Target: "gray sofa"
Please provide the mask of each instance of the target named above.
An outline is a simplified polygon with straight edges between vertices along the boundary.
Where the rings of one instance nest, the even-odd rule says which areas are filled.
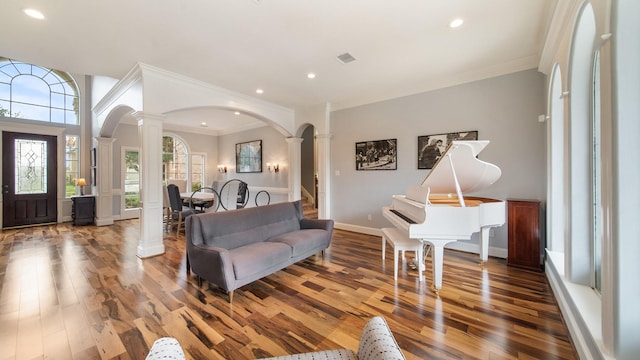
[[[373,316],[366,324],[362,332],[357,353],[350,349],[342,349],[328,350],[269,358],[269,360],[316,360],[320,359],[325,360],[404,360],[405,358],[384,318],[380,316]],[[184,353],[178,341],[174,338],[160,338],[154,342],[145,360],[152,360],[167,359],[180,360],[185,359]]]
[[[220,212],[196,214],[188,217],[186,221],[187,265],[198,277],[199,285],[203,279],[229,293],[229,301],[233,301],[233,290],[273,273],[310,256],[323,251],[329,247],[333,230],[333,220],[307,219],[303,217],[301,200],[257,207]]]

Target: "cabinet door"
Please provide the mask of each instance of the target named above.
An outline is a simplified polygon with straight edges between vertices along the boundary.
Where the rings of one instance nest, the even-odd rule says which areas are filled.
[[[508,265],[538,271],[542,271],[540,254],[541,252],[541,234],[540,219],[541,213],[540,202],[534,201],[508,200],[508,257],[507,261]]]
[[[76,197],[72,198],[73,204],[72,216],[73,216],[74,225],[86,225],[94,223],[95,211],[95,198],[92,196],[87,196],[83,197]]]

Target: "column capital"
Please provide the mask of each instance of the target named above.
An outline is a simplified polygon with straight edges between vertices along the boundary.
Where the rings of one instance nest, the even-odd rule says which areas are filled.
[[[333,136],[333,134],[331,133],[326,133],[324,134],[319,134],[315,135],[315,138],[319,140],[331,140]]]
[[[146,113],[143,111],[137,111],[132,113],[132,115],[138,122],[138,123],[143,120],[154,120],[163,121],[166,117],[165,115],[159,114],[150,113]]]
[[[301,143],[303,140],[303,138],[297,137],[289,137],[285,139],[288,143]]]

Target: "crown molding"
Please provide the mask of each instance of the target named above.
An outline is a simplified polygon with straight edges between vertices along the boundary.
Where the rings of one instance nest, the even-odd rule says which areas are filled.
[[[579,0],[569,0],[567,1],[558,1],[556,4],[543,48],[538,66],[538,70],[546,75],[550,75],[553,69],[556,55],[559,51],[564,35],[571,32],[570,26],[574,25],[576,15],[583,2]]]
[[[120,81],[119,80],[92,109],[92,110],[96,116],[100,116],[104,111],[108,109],[125,93],[134,86],[142,81],[142,69],[137,63]]]

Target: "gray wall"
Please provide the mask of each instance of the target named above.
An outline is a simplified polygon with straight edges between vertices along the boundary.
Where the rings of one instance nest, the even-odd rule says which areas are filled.
[[[336,222],[367,228],[380,228],[392,225],[382,216],[381,207],[391,204],[392,194],[405,194],[407,186],[421,183],[429,170],[417,170],[417,136],[475,130],[479,130],[479,139],[492,141],[478,157],[501,168],[502,176],[493,186],[474,195],[505,199],[529,199],[544,200],[546,190],[545,143],[546,139],[545,124],[538,122],[538,115],[545,113],[545,77],[540,73],[532,69],[516,73],[358,107],[331,112],[331,126],[333,137],[331,144],[331,171],[332,178],[331,211],[332,217]],[[390,139],[395,137],[398,142],[398,170],[355,171],[355,143],[360,141]],[[507,248],[506,226],[496,229],[491,247]]]
[[[266,126],[255,129],[239,132],[218,137],[219,164],[227,165],[228,169],[228,173],[220,179],[224,181],[235,178],[245,181],[249,186],[288,188],[288,145],[284,136],[272,127]],[[247,142],[257,140],[262,140],[262,173],[236,173],[235,160],[235,145],[239,143]],[[267,163],[278,163],[280,167],[279,173],[269,172],[267,168]]]

